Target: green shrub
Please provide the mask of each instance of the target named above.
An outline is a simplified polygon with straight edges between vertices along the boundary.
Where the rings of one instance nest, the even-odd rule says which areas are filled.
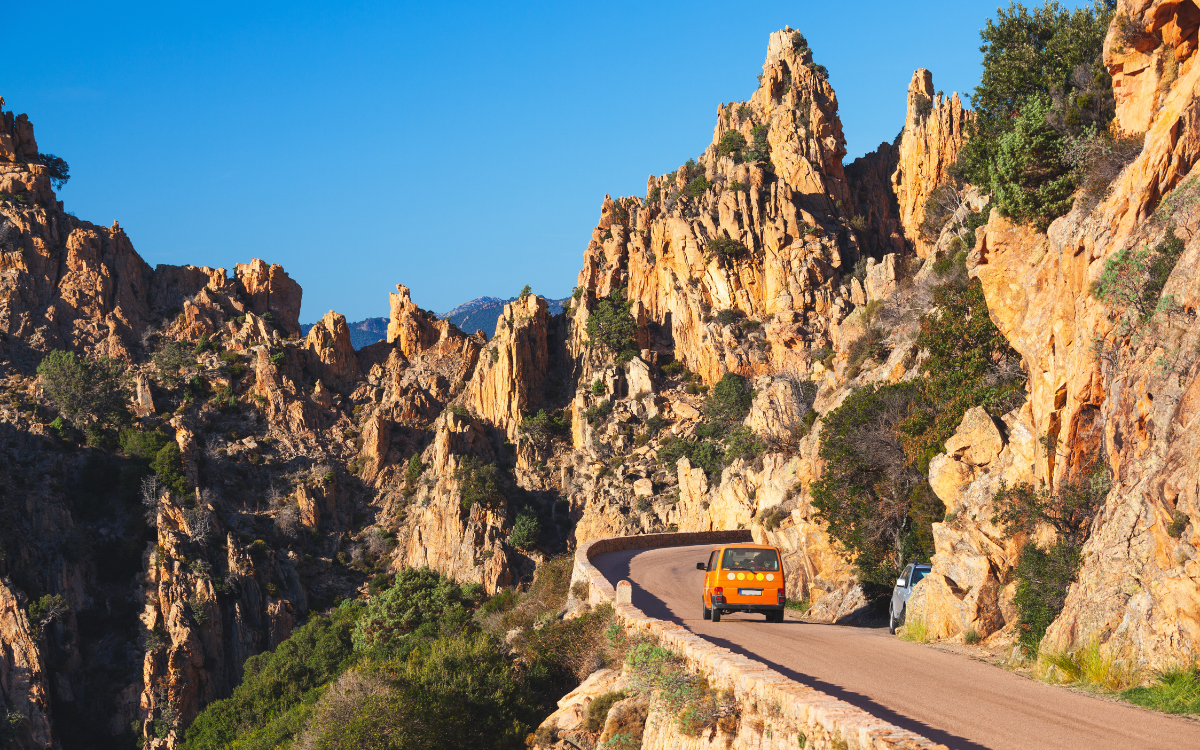
[[[1037,96],[1026,102],[1009,131],[999,136],[991,165],[992,179],[990,186],[993,198],[1002,214],[1020,222],[1032,223],[1044,231],[1052,220],[1066,213],[1071,208],[1071,199],[1076,187],[1076,174],[1061,158],[1062,138],[1047,119],[1052,109],[1048,96]]]
[[[630,314],[632,302],[625,299],[625,289],[615,289],[608,298],[599,300],[596,307],[588,317],[587,328],[589,342],[594,345],[600,345],[610,353],[615,355],[624,351],[633,351],[635,346],[636,323]]]
[[[748,250],[743,244],[735,240],[719,236],[707,240],[706,247],[707,252],[718,257],[729,258],[736,258],[747,254]]]
[[[119,435],[119,443],[122,451],[125,455],[151,461],[155,459],[157,455],[168,442],[174,442],[160,430],[148,431],[141,431],[133,427],[122,429]]]
[[[40,637],[45,626],[54,621],[60,620],[71,611],[65,599],[61,594],[47,594],[30,603],[27,610],[27,614],[35,636]]]
[[[172,387],[177,386],[182,380],[179,372],[181,368],[195,364],[196,358],[190,347],[181,342],[170,340],[163,340],[151,356],[151,360],[158,372],[158,379],[162,384]]]
[[[75,425],[105,424],[120,420],[127,413],[124,406],[125,397],[122,386],[123,367],[117,361],[106,358],[77,357],[75,353],[56,349],[48,353],[37,367],[45,394],[63,416]]]
[[[69,166],[65,160],[52,154],[46,153],[38,153],[38,160],[45,166],[52,185],[55,190],[61,190],[70,179]]]
[[[1055,528],[1057,539],[1044,549],[1032,541],[1026,542],[1012,576],[1018,585],[1013,600],[1017,613],[1017,640],[1030,655],[1036,655],[1046,630],[1062,610],[1069,586],[1076,580],[1082,553],[1092,522],[1111,486],[1107,468],[1096,463],[1072,479],[1061,483],[1056,490],[1023,484],[1012,487],[1002,486],[992,502],[997,510],[992,522],[1004,527],[1007,533],[1030,535],[1043,524]]]
[[[719,476],[722,468],[722,454],[718,447],[708,440],[692,441],[674,436],[669,436],[658,449],[657,455],[659,463],[673,470],[679,459],[686,456],[693,465],[703,469],[709,477]]]
[[[500,482],[500,473],[495,464],[483,464],[473,456],[461,458],[455,470],[455,478],[459,484],[460,504],[466,510],[477,504],[490,508],[499,508],[505,501]]]
[[[839,407],[824,416],[820,454],[826,465],[818,481],[810,485],[815,512],[854,565],[869,596],[889,591],[904,562],[927,558],[932,553],[931,524],[943,518],[945,510],[933,494],[925,491],[924,479],[906,458],[898,431],[918,393],[911,382],[878,387],[873,385],[854,390]]]
[[[534,415],[524,417],[518,431],[540,449],[548,447],[555,437],[568,434],[570,430],[570,411],[566,409],[551,413],[541,409]]]
[[[470,413],[465,407],[459,404],[450,404],[446,409],[457,416],[464,419],[470,419]]]
[[[598,378],[592,383],[591,390],[592,394],[596,396],[603,396],[607,390],[603,380]]]
[[[719,156],[733,155],[735,162],[739,162],[742,150],[746,148],[747,142],[744,136],[739,132],[735,130],[728,130],[723,134],[721,139],[718,144],[717,152]]]
[[[768,138],[769,127],[766,123],[752,128],[752,142],[750,148],[743,153],[743,158],[748,162],[758,163],[759,162],[769,162],[770,156],[770,149]]]
[[[420,458],[419,454],[414,453],[409,460],[405,472],[405,478],[406,482],[410,487],[414,484],[423,472],[425,468]]]
[[[754,396],[754,392],[747,380],[742,376],[735,373],[725,373],[720,381],[714,386],[705,403],[704,412],[710,423],[726,427],[731,427],[742,422],[749,412]]]
[[[726,439],[726,448],[723,461],[727,465],[740,458],[747,461],[752,461],[766,451],[766,445],[753,434],[749,427],[739,426],[731,431]]]
[[[542,531],[536,514],[531,508],[525,507],[518,514],[508,539],[510,545],[523,551],[528,551],[537,546]]]
[[[355,626],[353,640],[356,650],[364,651],[381,650],[405,657],[410,648],[422,640],[460,632],[472,618],[469,609],[475,602],[469,593],[452,581],[427,568],[415,569],[409,568],[398,574],[392,587],[380,595],[371,599]]]
[[[485,747],[509,750],[524,748],[524,736],[533,728],[536,706],[518,671],[480,633],[435,639],[403,661],[385,662],[345,673],[312,709],[312,717],[300,745],[321,750],[347,750],[363,748],[418,750],[449,750],[460,747]]]
[[[1167,529],[1168,535],[1172,538],[1180,538],[1190,523],[1190,519],[1188,515],[1177,510],[1172,512],[1172,518]]]
[[[708,180],[705,175],[701,175],[693,179],[686,185],[682,191],[683,194],[693,198],[698,198],[704,194],[712,185]]]
[[[608,714],[613,705],[626,697],[625,691],[611,691],[596,697],[588,706],[586,717],[583,726],[584,730],[590,732],[598,732],[602,730]]]
[[[607,399],[592,406],[585,410],[584,416],[590,424],[594,424],[606,418],[613,411],[613,403]]]
[[[1093,295],[1107,304],[1118,306],[1129,311],[1134,321],[1148,321],[1160,307],[1161,292],[1184,250],[1184,244],[1170,227],[1164,240],[1152,249],[1144,248],[1140,250],[1122,249],[1107,260],[1101,275],[1093,290]]]
[[[302,727],[310,704],[318,695],[323,684],[341,672],[353,661],[352,628],[362,609],[357,607],[343,607],[333,610],[328,616],[315,615],[274,650],[250,657],[243,666],[244,678],[228,698],[214,702],[203,710],[187,730],[183,747],[187,750],[214,750],[231,746],[238,739],[237,747],[269,749]]]
[[[183,469],[181,453],[177,443],[169,439],[164,446],[156,453],[149,467],[157,476],[159,480],[179,496],[186,496],[191,488]]]

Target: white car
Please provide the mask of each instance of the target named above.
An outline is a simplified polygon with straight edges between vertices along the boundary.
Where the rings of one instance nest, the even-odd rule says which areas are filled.
[[[901,576],[896,582],[889,607],[889,632],[894,634],[897,627],[904,623],[907,602],[912,593],[913,587],[931,571],[931,564],[909,564],[904,570]]]

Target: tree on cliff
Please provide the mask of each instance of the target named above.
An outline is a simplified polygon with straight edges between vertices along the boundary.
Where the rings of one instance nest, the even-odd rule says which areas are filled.
[[[625,299],[625,288],[613,290],[608,298],[602,298],[589,316],[587,322],[587,332],[589,340],[593,345],[599,344],[615,356],[626,351],[632,352],[634,348],[634,336],[636,332],[636,324],[629,312],[633,303]]]
[[[1073,12],[1052,1],[1031,11],[1014,1],[981,31],[984,71],[972,97],[976,115],[974,131],[959,156],[959,169],[970,182],[990,190],[1002,214],[1043,228],[1070,208],[1070,197],[1080,178],[1061,154],[1068,142],[1085,134],[1104,131],[1115,111],[1111,79],[1102,61],[1104,39],[1115,8],[1115,0],[1098,0]]]
[[[79,357],[73,352],[53,349],[37,367],[46,396],[68,420],[78,425],[109,422],[118,418],[124,411],[124,395],[122,391],[122,367],[112,359]]]
[[[70,180],[69,165],[65,160],[52,154],[44,153],[39,153],[38,158],[47,168],[52,185],[55,190],[60,190]]]

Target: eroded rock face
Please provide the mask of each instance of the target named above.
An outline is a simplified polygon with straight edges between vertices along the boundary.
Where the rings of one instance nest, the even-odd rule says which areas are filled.
[[[439,336],[435,318],[419,308],[412,301],[408,287],[397,284],[397,292],[390,295],[391,314],[387,331],[387,344],[396,343],[401,353],[408,358],[415,356],[438,340]]]
[[[1199,541],[1190,522],[1173,537],[1168,527],[1177,512],[1195,518],[1198,475],[1191,392],[1198,390],[1195,336],[1197,245],[1195,212],[1185,209],[1195,187],[1184,178],[1200,156],[1200,68],[1195,63],[1195,18],[1193,2],[1120,2],[1119,7],[1144,34],[1131,41],[1113,27],[1106,43],[1106,60],[1115,79],[1120,127],[1146,134],[1143,152],[1115,180],[1107,197],[1089,211],[1085,205],[1052,223],[1047,234],[1013,226],[995,214],[978,239],[976,276],[982,282],[991,315],[1007,339],[1022,354],[1031,374],[1029,429],[1038,438],[1052,438],[1033,445],[1035,479],[1057,487],[1102,459],[1112,470],[1113,487],[1092,528],[1078,582],[1071,587],[1063,613],[1048,631],[1042,648],[1062,652],[1094,642],[1108,655],[1142,669],[1164,668],[1186,654],[1196,654],[1200,640],[1200,566],[1189,552]],[[1089,293],[1107,263],[1119,249],[1157,243],[1170,230],[1185,242],[1185,251],[1162,292],[1177,301],[1182,312],[1162,314],[1135,339],[1115,327],[1117,311]],[[1174,57],[1174,77],[1161,74],[1158,61]]]
[[[834,283],[840,269],[856,260],[860,251],[854,234],[837,206],[850,203],[841,159],[845,152],[835,95],[824,74],[814,66],[810,50],[794,48],[792,29],[772,34],[760,87],[748,102],[720,106],[712,143],[699,158],[699,170],[648,179],[647,194],[655,200],[606,198],[577,283],[587,294],[574,309],[574,349],[585,349],[587,319],[597,300],[625,287],[639,323],[639,348],[672,349],[674,356],[711,383],[730,370],[750,376],[772,372],[780,363],[827,342],[830,329],[849,311],[848,293]],[[718,145],[727,132],[736,131],[751,144],[758,126],[765,126],[774,176],[757,166],[718,153]],[[742,338],[711,317],[726,309],[769,324],[758,335]],[[681,192],[700,171],[715,187],[694,198]],[[716,252],[712,241],[738,242],[744,250]]]
[[[19,733],[14,746],[21,748],[48,748],[52,746],[49,691],[37,643],[31,632],[31,626],[22,605],[6,579],[0,579],[0,676],[0,698],[6,708],[19,714],[24,720],[18,728]]]
[[[344,316],[331,310],[310,330],[305,342],[305,347],[315,358],[314,367],[320,371],[322,382],[338,390],[344,390],[352,387],[359,378],[360,373],[356,354],[350,339],[350,333]]]
[[[531,295],[524,299],[507,304],[498,320],[495,338],[486,348],[469,386],[466,401],[469,408],[483,419],[505,431],[509,438],[516,438],[524,415],[535,412],[542,404],[550,367],[549,359],[547,303],[543,298]]]
[[[932,72],[920,68],[914,74],[908,90],[906,122],[898,149],[897,168],[891,179],[898,204],[899,220],[909,244],[920,257],[929,257],[934,244],[921,236],[921,226],[925,216],[926,203],[934,191],[949,180],[950,172],[966,139],[973,113],[964,109],[957,92],[948,97],[934,90]]]
[[[239,288],[248,299],[249,309],[261,315],[269,312],[274,315],[279,325],[290,335],[299,335],[300,327],[298,319],[301,305],[301,288],[284,270],[282,266],[275,264],[269,264],[259,259],[254,259],[250,264],[236,264],[235,273]]]
[[[924,619],[930,638],[950,638],[972,630],[983,639],[1014,621],[1015,612],[1010,604],[1015,584],[1009,582],[1010,572],[1017,563],[1024,537],[1010,535],[992,520],[998,510],[992,500],[1001,487],[1033,482],[1036,440],[1031,428],[1031,410],[1028,404],[1002,418],[1003,433],[982,407],[968,411],[955,435],[946,441],[946,451],[930,461],[929,482],[947,509],[946,521],[932,525],[935,548],[931,573],[917,585],[907,606],[909,619]]]

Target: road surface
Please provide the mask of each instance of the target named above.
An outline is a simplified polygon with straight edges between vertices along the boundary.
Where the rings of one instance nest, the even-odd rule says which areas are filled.
[[[1044,684],[967,657],[900,640],[888,634],[887,629],[821,625],[790,619],[781,624],[766,624],[762,615],[728,614],[718,623],[702,620],[700,597],[703,575],[694,564],[706,560],[711,545],[606,553],[593,558],[593,563],[614,585],[623,578],[633,582],[632,603],[649,616],[678,623],[713,643],[757,660],[786,676],[860,708],[877,717],[958,750],[1030,750],[1038,748],[1061,750],[1200,748],[1200,722],[1170,716]]]

